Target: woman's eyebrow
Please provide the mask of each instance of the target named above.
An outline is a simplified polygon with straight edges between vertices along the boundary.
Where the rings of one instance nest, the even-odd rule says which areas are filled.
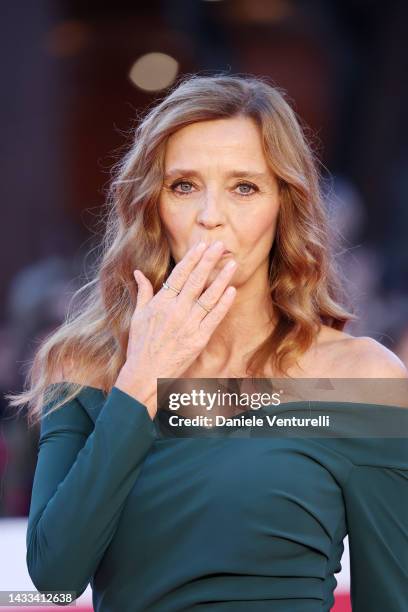
[[[242,178],[265,179],[270,178],[270,174],[267,172],[263,172],[243,170],[236,170],[225,173],[226,178]],[[165,178],[170,179],[176,176],[193,176],[202,177],[199,171],[193,169],[181,168],[173,168],[165,173]]]

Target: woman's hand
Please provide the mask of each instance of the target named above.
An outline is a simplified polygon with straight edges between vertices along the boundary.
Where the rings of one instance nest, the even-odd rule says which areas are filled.
[[[157,411],[157,401],[156,390],[157,378],[177,378],[186,370],[202,351],[216,328],[231,307],[237,290],[228,284],[236,268],[236,264],[229,268],[230,261],[223,267],[208,288],[202,293],[206,281],[211,270],[219,259],[225,247],[221,241],[209,246],[205,244],[200,248],[196,243],[174,268],[167,280],[170,286],[181,291],[178,295],[171,289],[166,290],[163,286],[154,296],[151,282],[139,271],[134,275],[138,285],[137,304],[131,320],[126,361],[116,381],[115,386],[130,394],[147,406],[150,415],[153,419]],[[209,313],[195,301],[198,297]]]

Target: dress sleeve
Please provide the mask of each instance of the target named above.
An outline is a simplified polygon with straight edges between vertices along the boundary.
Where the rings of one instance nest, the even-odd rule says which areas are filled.
[[[350,559],[351,599],[353,612],[406,612],[408,608],[408,469],[370,465],[357,465],[353,467],[344,490],[348,526]]]
[[[39,591],[76,591],[75,599],[84,592],[114,534],[124,503],[141,470],[143,461],[155,438],[155,428],[146,406],[118,388],[113,387],[101,409],[94,426],[90,418],[76,398],[42,419],[41,426],[38,456],[33,485],[26,540],[27,548],[26,558],[28,571],[35,586]]]

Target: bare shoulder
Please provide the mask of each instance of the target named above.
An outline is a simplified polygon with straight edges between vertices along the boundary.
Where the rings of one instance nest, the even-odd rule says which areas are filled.
[[[308,360],[312,372],[318,371],[319,375],[340,378],[408,378],[408,370],[399,357],[389,349],[371,337],[365,336],[357,337],[345,332],[323,325],[318,335],[314,350],[310,352],[310,356]]]
[[[368,336],[356,337],[344,333],[344,337],[337,339],[339,356],[346,365],[348,372],[347,376],[355,378],[357,377],[368,378],[408,378],[408,371],[406,367],[399,357],[389,349],[374,339]]]

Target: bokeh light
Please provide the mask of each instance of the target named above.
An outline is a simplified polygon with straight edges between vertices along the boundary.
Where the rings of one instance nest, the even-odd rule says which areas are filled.
[[[177,75],[179,68],[178,62],[170,55],[159,52],[151,52],[140,57],[133,65],[129,73],[130,80],[139,88],[146,91],[158,91],[169,87],[174,81]]]

